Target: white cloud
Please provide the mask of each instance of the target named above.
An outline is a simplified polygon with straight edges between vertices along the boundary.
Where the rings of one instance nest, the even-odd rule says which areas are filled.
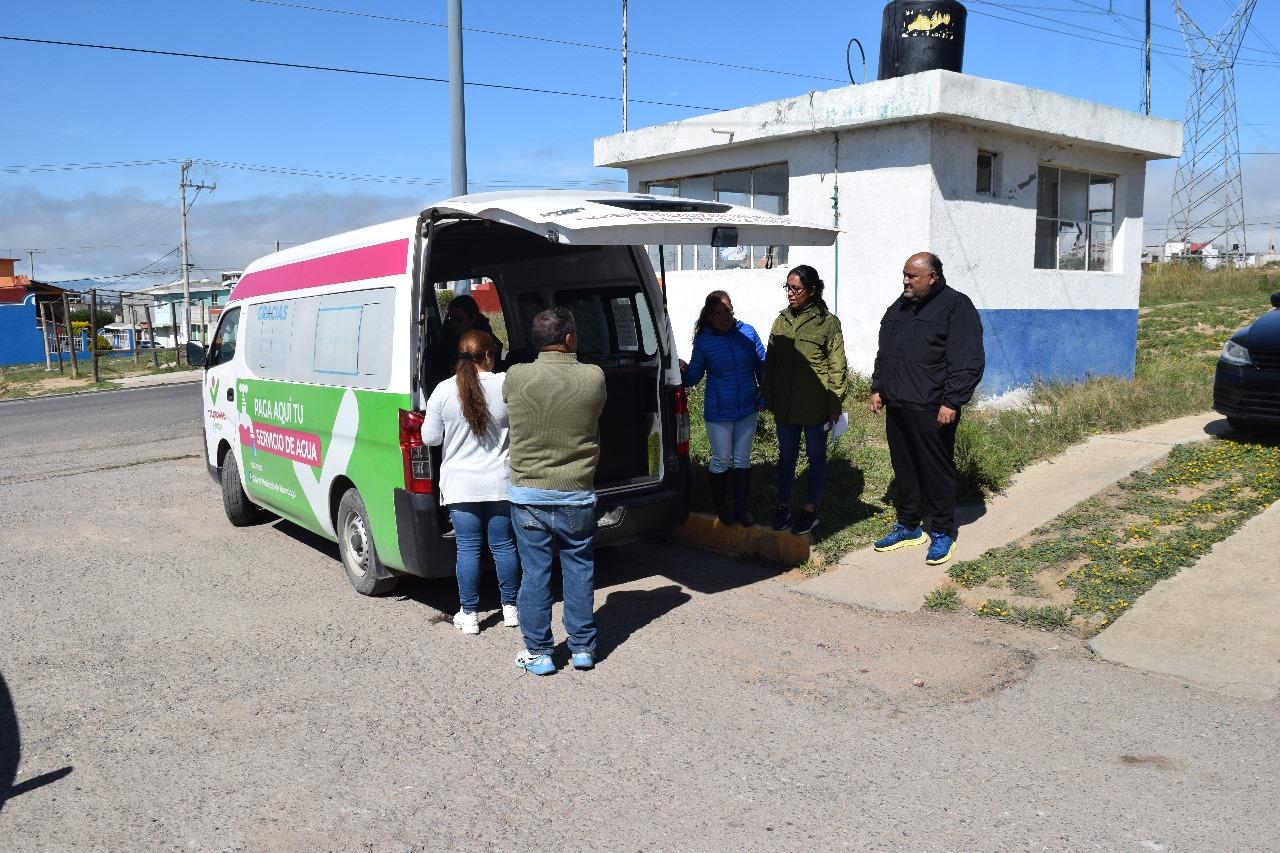
[[[0,253],[22,259],[19,270],[27,270],[27,249],[43,250],[36,257],[37,279],[51,281],[126,274],[139,269],[179,245],[180,233],[177,199],[161,199],[133,190],[88,194],[75,198],[53,197],[32,188],[6,188],[0,191]],[[203,267],[234,270],[272,251],[275,240],[291,245],[418,212],[428,200],[411,195],[346,194],[303,192],[277,196],[259,196],[220,202],[216,196],[197,199],[188,216],[191,262]],[[155,265],[160,270],[178,270],[181,264],[176,254]],[[143,286],[154,278],[125,279]],[[157,278],[172,280],[177,275],[162,275]]]

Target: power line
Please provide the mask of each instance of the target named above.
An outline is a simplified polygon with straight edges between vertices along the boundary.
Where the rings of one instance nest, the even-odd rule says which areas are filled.
[[[1075,32],[1047,26],[976,9],[970,9],[971,13],[1034,29],[1088,41],[1093,43],[1136,50],[1144,45],[1144,40],[1115,33],[1103,33],[1088,27],[1051,17],[1024,12],[1022,8],[988,0],[972,0],[972,2],[996,7],[1014,13],[1084,32]],[[1183,56],[1182,49],[1177,46],[1153,42],[1153,55],[1179,58]],[[1241,60],[1236,64],[1254,67],[1278,67],[1280,63],[1260,60]],[[1155,50],[1156,46],[1164,50]]]
[[[383,15],[365,12],[285,2],[278,0],[249,0],[254,3],[291,9],[363,18],[387,22],[443,29],[447,29],[447,24],[417,19]],[[628,49],[629,54],[676,61],[715,66],[738,70],[844,83],[843,79],[783,70],[736,64],[699,58]],[[614,46],[567,40],[535,35],[469,27],[463,27],[463,31],[473,33],[559,45],[619,53],[622,49]]]
[[[280,165],[257,164],[197,158],[192,161],[204,166],[301,177],[377,183],[393,183],[436,186],[447,184],[447,180],[439,178],[366,174]],[[0,174],[13,174],[69,171],[81,169],[118,168],[158,165],[169,165],[182,162],[179,158],[162,160],[124,161],[109,163],[14,165],[0,166]],[[492,179],[473,182],[476,186],[521,188],[530,187],[601,188],[620,185],[622,180],[609,178],[589,178],[533,183],[518,179]]]
[[[185,52],[24,37],[0,35],[0,40],[40,45],[70,47],[179,58],[196,59],[262,66],[335,73],[419,82],[448,83],[447,79],[430,76],[285,62],[281,61]],[[620,97],[616,96],[493,83],[468,81],[468,86],[498,90],[570,97],[595,100],[620,101]],[[720,111],[725,108],[630,98],[633,103],[706,111]]]
[[[181,161],[175,159],[157,159],[153,160],[144,160],[56,164],[39,164],[20,166],[0,166],[0,173],[8,174],[50,172],[147,166],[170,165]]]

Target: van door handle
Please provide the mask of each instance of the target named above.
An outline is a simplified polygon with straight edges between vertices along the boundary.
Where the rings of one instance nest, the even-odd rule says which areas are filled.
[[[226,399],[230,402],[234,402],[235,397],[233,388],[229,387],[227,390]]]

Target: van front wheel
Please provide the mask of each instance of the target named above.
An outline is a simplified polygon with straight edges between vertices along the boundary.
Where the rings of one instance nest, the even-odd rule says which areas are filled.
[[[252,502],[246,494],[242,485],[234,451],[226,453],[220,473],[220,481],[225,513],[231,524],[238,527],[250,526],[264,521],[267,517],[267,512]]]
[[[398,577],[390,572],[379,560],[371,534],[366,507],[358,490],[351,488],[340,499],[335,528],[342,562],[348,578],[357,592],[371,596],[385,594],[396,586]]]

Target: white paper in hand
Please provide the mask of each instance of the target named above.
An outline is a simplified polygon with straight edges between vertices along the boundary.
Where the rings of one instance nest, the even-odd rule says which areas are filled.
[[[843,411],[839,418],[830,430],[833,437],[837,438],[847,432],[849,426],[848,413]]]

